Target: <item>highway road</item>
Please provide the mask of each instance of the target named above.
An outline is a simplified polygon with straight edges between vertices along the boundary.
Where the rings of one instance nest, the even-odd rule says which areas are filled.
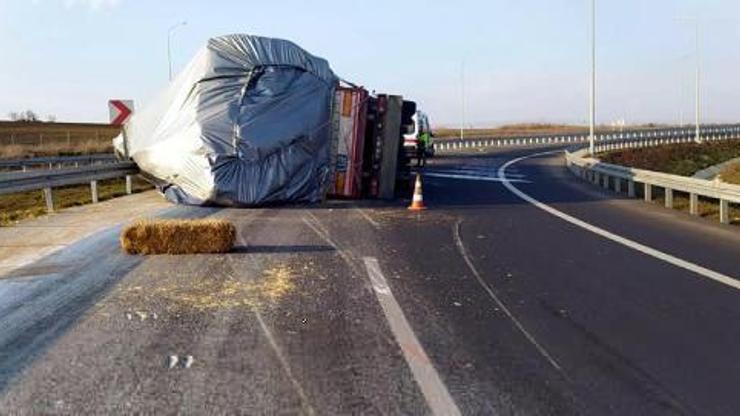
[[[332,202],[324,205],[245,210],[181,207],[152,210],[146,215],[228,218],[238,226],[237,248],[226,255],[134,257],[120,253],[113,224],[50,255],[0,276],[0,413],[55,413],[430,414],[588,414],[689,414],[732,415],[740,413],[740,360],[736,359],[740,333],[740,232],[736,229],[607,193],[573,177],[564,167],[563,154],[539,147],[438,157],[425,169],[424,198],[430,209],[417,214],[404,209],[407,202]]]

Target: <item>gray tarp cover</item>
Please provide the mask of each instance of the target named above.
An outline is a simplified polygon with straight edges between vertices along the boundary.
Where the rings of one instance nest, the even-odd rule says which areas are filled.
[[[337,79],[325,60],[313,56],[289,41],[246,35],[230,35],[210,39],[185,69],[153,103],[133,116],[125,127],[125,133],[114,140],[117,153],[131,156],[146,176],[155,182],[171,201],[188,204],[255,205],[288,202],[315,202],[323,199],[330,181],[331,139],[332,134],[331,111]]]

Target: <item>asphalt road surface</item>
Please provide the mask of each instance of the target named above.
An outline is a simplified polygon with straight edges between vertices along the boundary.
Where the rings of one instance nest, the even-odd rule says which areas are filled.
[[[121,254],[117,241],[118,227],[109,228],[0,278],[0,413],[373,414],[615,414],[688,414],[733,415],[740,413],[740,360],[736,359],[740,337],[740,231],[605,192],[570,175],[559,152],[531,156],[542,148],[440,157],[427,166],[423,192],[429,210],[416,214],[405,209],[406,201],[387,203],[335,202],[320,206],[244,210],[177,207],[158,212],[165,217],[226,217],[238,225],[238,246],[228,255],[134,257]]]

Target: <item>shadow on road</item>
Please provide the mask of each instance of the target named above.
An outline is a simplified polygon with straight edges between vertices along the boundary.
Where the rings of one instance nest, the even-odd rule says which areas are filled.
[[[235,246],[229,253],[247,253],[245,254],[253,253],[272,254],[287,253],[325,252],[335,251],[334,247],[322,245],[249,245],[245,246]]]
[[[93,307],[102,299],[127,275],[144,261],[144,257],[122,254],[118,242],[119,226],[100,231],[38,261],[33,264],[10,272],[10,275],[23,275],[25,279],[4,279],[0,275],[0,301],[5,307],[0,318],[0,394],[6,391],[20,373],[39,358],[82,319],[89,309]],[[162,218],[203,218],[216,213],[220,209],[176,206],[165,210],[156,216]],[[73,267],[55,267],[56,272],[37,279],[29,274],[40,265],[50,265],[69,264]]]

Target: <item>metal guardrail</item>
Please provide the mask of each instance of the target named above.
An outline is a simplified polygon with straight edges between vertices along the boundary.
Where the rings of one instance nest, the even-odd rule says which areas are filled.
[[[653,187],[659,187],[664,189],[664,203],[667,208],[673,208],[673,201],[674,191],[684,192],[689,194],[690,205],[689,210],[692,215],[698,215],[698,207],[699,197],[703,197],[718,200],[720,209],[720,222],[724,224],[730,224],[729,209],[729,203],[740,203],[740,185],[733,185],[707,180],[626,167],[602,162],[595,158],[588,157],[588,149],[583,149],[572,152],[566,150],[566,162],[568,167],[573,173],[606,189],[612,189],[616,192],[622,192],[622,185],[626,184],[627,193],[631,198],[636,196],[636,184],[643,184],[643,196],[646,201],[653,201]]]
[[[0,195],[11,193],[43,189],[47,210],[52,213],[54,206],[52,188],[61,186],[76,185],[90,183],[93,204],[98,201],[97,181],[125,177],[127,194],[132,193],[132,176],[139,172],[138,166],[131,162],[115,162],[105,164],[93,165],[75,168],[66,168],[51,170],[40,170],[21,172],[0,173]]]
[[[98,163],[111,163],[117,160],[114,154],[97,154],[74,156],[64,156],[42,157],[30,158],[8,159],[0,159],[0,169],[20,169],[25,171],[28,167],[39,166],[48,166],[48,169],[53,169],[54,167],[61,168],[65,166],[73,165],[76,167]]]
[[[434,143],[435,151],[445,152],[459,150],[479,148],[525,146],[540,145],[567,144],[586,143],[589,139],[588,132],[578,134],[560,134],[487,138],[473,138],[462,140],[457,139],[443,141],[439,140]],[[598,146],[613,145],[630,142],[636,143],[645,142],[652,146],[652,142],[669,143],[675,143],[693,141],[697,131],[692,128],[666,128],[662,129],[604,133],[596,134],[595,140]],[[707,141],[721,140],[740,136],[740,124],[708,126],[701,129],[701,137]],[[670,142],[665,140],[675,140]]]

